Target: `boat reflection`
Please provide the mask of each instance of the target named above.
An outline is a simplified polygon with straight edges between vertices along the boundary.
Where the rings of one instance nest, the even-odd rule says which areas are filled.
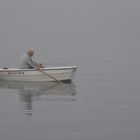
[[[5,88],[17,90],[17,91],[19,95],[19,99],[21,104],[23,104],[25,110],[27,115],[31,116],[32,114],[33,106],[33,102],[38,101],[44,100],[49,101],[75,101],[75,99],[70,97],[74,96],[76,93],[75,86],[73,82],[71,83],[67,83],[59,84],[55,82],[19,82],[21,83],[13,82],[0,82],[0,88]]]

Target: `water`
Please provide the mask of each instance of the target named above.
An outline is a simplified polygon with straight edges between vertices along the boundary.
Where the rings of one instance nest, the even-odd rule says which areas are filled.
[[[23,0],[17,1],[15,0],[11,1],[0,1],[0,16],[1,20],[0,29],[0,44],[1,48],[0,55],[0,67],[17,67],[20,56],[24,53],[27,48],[31,47],[35,49],[35,55],[34,59],[39,62],[42,62],[46,65],[77,65],[78,69],[72,84],[57,85],[49,83],[13,83],[0,81],[0,139],[5,140],[54,140],[139,140],[140,138],[140,74],[140,43],[139,39],[140,35],[139,31],[140,27],[139,13],[140,1],[118,0],[119,1],[105,0],[98,1],[88,0],[52,1]]]

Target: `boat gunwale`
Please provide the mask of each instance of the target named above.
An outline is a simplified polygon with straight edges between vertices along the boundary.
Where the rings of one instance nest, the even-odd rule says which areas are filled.
[[[40,68],[43,70],[62,70],[71,69],[75,69],[76,71],[77,67],[78,66],[64,66],[66,67],[60,66],[62,67],[50,67]],[[0,72],[4,72],[17,71],[38,71],[35,69],[27,69],[13,68],[9,68],[7,69],[0,69]]]

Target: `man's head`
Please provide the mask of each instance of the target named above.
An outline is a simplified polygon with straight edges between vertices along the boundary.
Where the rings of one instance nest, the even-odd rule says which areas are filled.
[[[30,47],[27,51],[27,53],[31,58],[34,54],[34,50],[31,48]]]

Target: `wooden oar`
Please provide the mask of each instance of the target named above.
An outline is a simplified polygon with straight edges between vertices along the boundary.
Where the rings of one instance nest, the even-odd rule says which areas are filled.
[[[36,66],[34,66],[34,68],[42,73],[48,77],[49,77],[54,80],[60,84],[62,84],[62,82],[53,76],[47,73],[40,68],[39,68]],[[37,66],[38,64],[37,63],[33,61]]]
[[[57,79],[53,76],[47,73],[41,69],[39,68],[34,68],[37,70],[41,72],[45,75],[51,78],[57,82],[61,84],[62,82],[61,81]]]

